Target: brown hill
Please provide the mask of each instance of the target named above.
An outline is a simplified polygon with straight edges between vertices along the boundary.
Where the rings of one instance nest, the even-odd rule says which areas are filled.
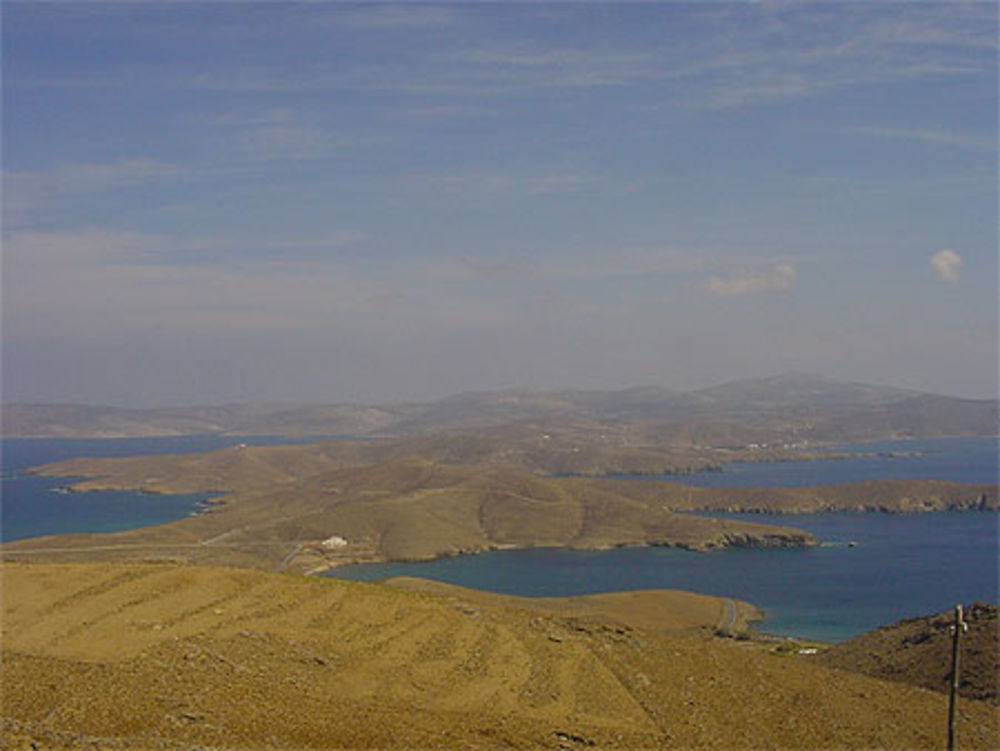
[[[946,613],[904,620],[878,629],[833,647],[816,656],[815,660],[821,664],[946,692],[950,685],[953,612]],[[970,628],[961,637],[959,693],[963,696],[997,703],[1000,678],[1000,629],[997,605],[975,603],[965,608],[965,619]]]
[[[473,472],[509,472],[519,474],[569,462],[567,456],[577,457],[577,466],[608,467],[607,461],[626,462],[616,447],[574,447],[574,435],[524,438],[518,429],[510,428],[485,435],[441,435],[403,441],[344,441],[278,446],[238,446],[201,454],[166,455],[95,459],[83,458],[57,462],[32,470],[39,475],[92,478],[73,484],[76,490],[137,489],[149,492],[184,493],[256,490],[282,483],[315,479],[327,471],[380,465],[365,475],[378,486],[388,478],[378,476],[388,467],[418,458],[453,467],[473,465]],[[755,488],[723,489],[695,488],[652,479],[635,481],[610,478],[538,477],[574,493],[597,491],[609,493],[676,510],[716,510],[786,513],[838,510],[907,512],[998,508],[998,486],[932,481],[875,481],[810,488]],[[645,455],[654,467],[658,461],[680,470],[711,464],[705,456],[666,449],[627,455],[641,466]]]
[[[784,546],[814,544],[812,536],[797,530],[733,520],[718,520],[674,512],[698,510],[752,511],[764,513],[838,510],[917,511],[997,508],[997,486],[931,482],[874,482],[813,488],[706,489],[653,480],[633,481],[575,477],[545,477],[492,463],[472,464],[440,460],[442,446],[436,438],[405,446],[426,451],[432,458],[403,455],[400,445],[375,442],[331,442],[291,446],[256,447],[238,446],[205,454],[104,459],[74,459],[38,469],[48,475],[93,476],[72,486],[79,490],[105,488],[138,489],[150,492],[229,492],[208,513],[161,526],[108,535],[78,535],[20,541],[0,546],[0,556],[61,560],[142,559],[152,556],[207,564],[307,571],[353,561],[421,559],[507,547],[554,546],[595,549],[624,545],[673,545],[701,551],[736,545]],[[387,453],[389,460],[365,463]]]
[[[764,617],[759,609],[746,602],[676,590],[638,590],[565,597],[518,597],[471,589],[439,581],[409,577],[393,577],[380,583],[394,587],[433,594],[452,602],[477,606],[504,607],[574,619],[585,622],[606,623],[642,629],[649,632],[670,633],[697,628],[711,628],[734,634],[746,634],[749,624]]]
[[[882,480],[813,487],[773,488],[760,487],[738,488],[689,488],[657,482],[601,480],[608,488],[641,500],[668,497],[663,502],[674,511],[724,511],[769,514],[789,514],[837,511],[904,513],[998,510],[998,486],[926,480],[918,481]],[[668,485],[674,490],[666,491]]]
[[[218,486],[225,483],[254,487],[247,477],[270,478],[259,488],[234,491],[208,513],[159,526],[106,535],[67,535],[18,541],[1,546],[3,557],[67,560],[144,559],[154,555],[200,563],[307,571],[349,561],[421,559],[507,547],[553,546],[594,549],[623,545],[671,545],[704,551],[733,545],[780,546],[815,544],[813,536],[799,530],[733,520],[716,520],[667,511],[662,496],[636,500],[596,482],[572,478],[547,478],[491,467],[444,464],[415,458],[323,472],[292,480],[289,473],[279,477],[272,466],[254,463],[252,451],[215,452],[216,474],[202,467],[181,478],[185,487],[197,489],[191,478]],[[157,474],[149,479],[155,488],[174,487],[150,462],[140,466]],[[127,487],[133,480],[136,463],[125,461],[128,472],[122,483]],[[117,481],[105,478],[99,483],[113,487]]]
[[[144,484],[155,491],[157,482],[168,482],[175,491],[206,485],[206,477],[230,490],[237,481],[242,488],[256,475],[256,484],[276,478],[263,472],[300,476],[307,470],[317,471],[418,456],[446,463],[483,464],[549,475],[596,475],[634,473],[649,474],[687,472],[718,467],[722,460],[783,458],[782,451],[750,454],[668,445],[649,445],[630,441],[627,429],[601,431],[597,425],[519,423],[472,432],[445,432],[406,438],[352,441],[342,440],[286,446],[237,446],[201,454],[150,457],[146,456],[99,460],[85,459],[66,460],[43,468],[41,473],[66,476],[105,474],[116,478],[129,477],[132,484]]]
[[[376,585],[238,570],[162,565],[5,565],[3,571],[2,748],[183,748],[187,749],[428,748],[837,748],[936,748],[944,737],[945,701],[935,692],[851,673],[835,673],[797,657],[781,657],[702,635],[660,632],[502,605]],[[998,713],[984,702],[966,702],[959,707],[958,737],[963,748],[993,748],[998,730]]]

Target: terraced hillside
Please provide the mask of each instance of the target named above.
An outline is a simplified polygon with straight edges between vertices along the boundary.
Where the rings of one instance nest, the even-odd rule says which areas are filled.
[[[146,564],[26,565],[4,565],[1,747],[8,748],[492,748],[935,748],[942,743],[945,709],[939,693],[847,673],[835,673],[793,657],[779,657],[695,632],[650,629],[602,621],[599,613],[566,615],[519,609],[517,602],[491,603],[465,600],[460,592],[415,592],[384,586],[238,570]],[[993,748],[998,728],[996,712],[980,701],[960,706],[959,737],[963,748]]]

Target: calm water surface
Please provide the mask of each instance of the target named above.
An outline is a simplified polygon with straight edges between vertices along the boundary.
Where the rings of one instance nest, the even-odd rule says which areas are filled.
[[[371,581],[394,576],[426,577],[468,587],[522,596],[561,596],[633,589],[681,589],[751,601],[766,612],[759,631],[836,642],[900,618],[927,614],[974,600],[998,601],[997,553],[998,515],[989,511],[903,515],[842,513],[746,517],[806,529],[825,542],[819,548],[762,550],[735,549],[711,553],[698,553],[668,548],[627,548],[596,552],[539,549],[497,552],[407,564],[373,564],[345,567],[330,572],[330,576]]]
[[[990,513],[944,513],[920,515],[838,514],[757,517],[753,519],[808,529],[828,544],[820,548],[800,550],[732,550],[706,555],[664,548],[582,552],[547,549],[501,552],[414,564],[371,565],[338,569],[336,576],[370,580],[399,575],[422,576],[493,591],[532,596],[564,595],[629,589],[678,588],[747,600],[765,609],[764,631],[836,641],[899,618],[938,611],[975,599],[997,601],[997,515]],[[21,473],[27,467],[78,456],[104,457],[206,451],[242,443],[261,445],[295,442],[281,437],[226,437],[214,435],[132,439],[5,439],[2,444],[3,468],[0,539],[9,540],[55,533],[116,531],[172,521],[197,512],[205,496],[167,496],[125,492],[61,493],[68,478],[36,478]],[[905,441],[843,448],[865,455],[846,460],[730,465],[723,472],[668,479],[720,486],[793,486],[888,478],[997,482],[997,439],[950,439],[937,441]],[[906,452],[906,457],[867,456],[879,452]]]

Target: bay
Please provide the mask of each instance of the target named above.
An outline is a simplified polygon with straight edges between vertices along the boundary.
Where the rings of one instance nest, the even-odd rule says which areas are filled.
[[[749,601],[763,609],[766,618],[756,629],[770,634],[837,642],[901,618],[924,615],[976,600],[997,602],[998,514],[990,512],[949,512],[926,514],[831,513],[800,515],[731,515],[809,530],[825,543],[819,547],[800,549],[733,549],[705,554],[669,548],[623,548],[598,552],[543,549],[502,551],[423,562],[355,565],[332,570],[327,576],[372,581],[397,576],[423,577],[477,589],[529,597],[580,595],[611,591],[650,589],[679,589]]]
[[[83,493],[66,492],[64,488],[74,482],[74,478],[46,478],[25,474],[24,470],[39,465],[76,457],[117,457],[204,452],[240,444],[269,445],[316,441],[320,438],[297,439],[278,436],[222,436],[215,434],[117,439],[74,439],[52,438],[23,439],[5,438],[0,445],[1,482],[0,487],[0,542],[53,534],[113,532],[166,523],[200,512],[207,498],[206,494],[182,495],[165,495],[123,491],[90,491]]]
[[[813,549],[734,549],[708,554],[663,548],[638,548],[596,552],[539,549],[497,552],[417,563],[360,565],[335,570],[328,575],[353,579],[376,580],[393,576],[418,576],[506,594],[529,596],[563,596],[611,591],[658,588],[681,589],[751,601],[766,612],[760,632],[837,642],[898,619],[942,611],[958,603],[998,600],[998,516],[994,513],[968,512],[903,515],[843,513],[792,515],[723,515],[806,529],[825,543]],[[836,447],[832,450],[857,455],[841,459],[726,464],[721,472],[655,476],[623,476],[638,481],[656,479],[707,487],[800,487],[888,479],[996,483],[998,460],[996,437],[889,441]]]

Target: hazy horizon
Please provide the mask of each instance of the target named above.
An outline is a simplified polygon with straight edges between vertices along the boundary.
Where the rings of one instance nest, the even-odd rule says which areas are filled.
[[[962,397],[996,398],[998,386],[997,135],[997,5],[973,3],[437,4],[7,3],[3,6],[3,402],[143,406],[266,402],[382,404],[517,387],[618,390],[644,384],[688,391],[733,380],[796,372]]]
[[[820,374],[800,373],[782,373],[762,377],[708,382],[690,389],[673,388],[668,385],[646,383],[608,389],[584,389],[568,385],[558,386],[534,387],[515,385],[493,389],[471,389],[432,395],[423,398],[378,400],[362,402],[358,401],[307,401],[291,399],[264,400],[244,402],[225,400],[214,402],[120,404],[108,404],[93,402],[29,402],[3,400],[2,405],[24,405],[138,409],[203,408],[235,406],[272,406],[293,408],[298,407],[331,406],[383,407],[407,403],[429,403],[453,398],[483,394],[532,394],[580,392],[610,393],[646,389],[661,389],[666,392],[680,394],[691,393],[730,385],[789,378],[819,378],[842,384],[851,384],[890,389],[910,390],[914,393],[959,398],[995,400],[998,396],[968,397],[940,392],[927,392],[892,384],[851,381],[831,378]]]

